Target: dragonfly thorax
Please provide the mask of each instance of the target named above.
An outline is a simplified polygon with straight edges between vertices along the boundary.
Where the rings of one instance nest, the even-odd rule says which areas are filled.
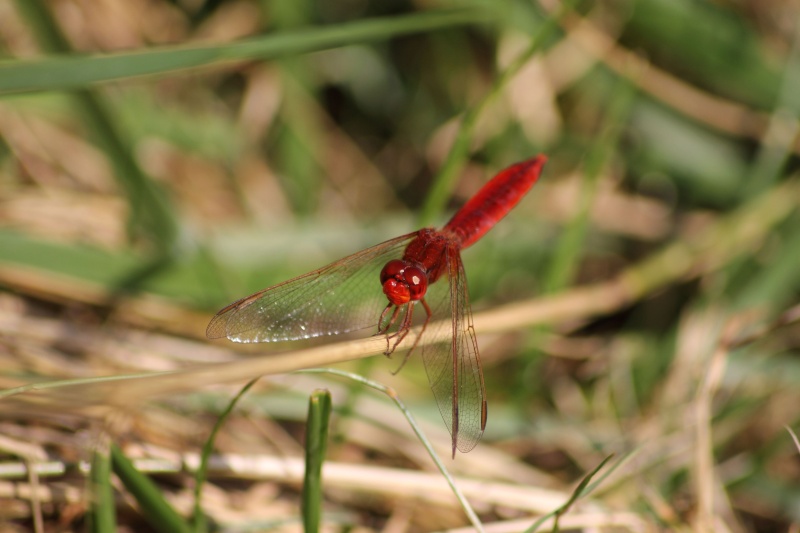
[[[417,301],[423,298],[427,289],[428,281],[425,272],[420,268],[402,260],[392,260],[385,265],[381,272],[380,278],[384,293],[390,302],[394,305],[399,306],[407,303],[410,301]]]

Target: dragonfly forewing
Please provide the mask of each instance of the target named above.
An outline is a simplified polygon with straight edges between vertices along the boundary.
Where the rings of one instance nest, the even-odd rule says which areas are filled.
[[[206,333],[209,338],[226,338],[241,343],[286,341],[340,334],[370,328],[377,330],[378,319],[387,302],[380,288],[380,271],[388,260],[400,257],[408,243],[416,236],[416,232],[392,239],[339,260],[326,266],[256,293],[223,308],[209,323]]]

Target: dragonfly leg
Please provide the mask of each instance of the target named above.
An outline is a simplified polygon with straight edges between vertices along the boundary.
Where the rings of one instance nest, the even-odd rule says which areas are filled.
[[[402,369],[417,346],[421,338],[432,315],[432,311],[425,300],[421,298],[421,302],[426,312],[426,317],[421,327],[421,329],[410,349],[406,353],[403,360],[398,368],[392,374],[397,374]],[[411,326],[411,321],[410,312],[408,312],[401,326],[401,329],[405,327],[405,332],[403,335],[403,339],[409,331]],[[402,339],[401,337],[395,344],[395,348]]]
[[[379,319],[378,328],[378,334],[382,334],[387,333],[398,317],[400,308],[391,303],[389,303],[384,309],[381,314]],[[394,308],[391,316],[385,326],[382,325],[386,319],[387,313],[393,308]]]
[[[406,304],[406,311],[402,321],[399,326],[396,332],[387,336],[387,345],[391,340],[391,346],[387,348],[386,356],[390,356],[409,333],[412,323],[414,302]]]
[[[408,331],[404,332],[405,325],[408,320],[409,309],[407,308],[402,322],[397,331],[391,334],[387,333],[396,322],[399,316],[402,306],[396,306],[390,303],[384,310],[380,316],[378,334],[386,334],[387,347],[384,353],[388,357],[390,357],[399,343],[405,336]],[[388,311],[393,307],[394,308],[390,318],[386,323],[385,327],[380,326],[386,319]],[[392,340],[399,336],[400,336],[392,346]]]

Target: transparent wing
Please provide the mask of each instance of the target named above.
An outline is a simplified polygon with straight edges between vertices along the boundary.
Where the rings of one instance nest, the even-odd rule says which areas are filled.
[[[430,385],[445,423],[452,437],[453,455],[457,449],[465,453],[471,450],[482,436],[486,423],[487,409],[485,388],[469,301],[466,278],[458,249],[453,246],[447,250],[447,284],[442,283],[439,291],[430,291],[426,299],[432,311],[434,323],[444,327],[452,327],[452,341],[424,345],[422,354]]]
[[[370,327],[377,329],[378,318],[388,302],[382,292],[379,278],[381,269],[388,260],[401,257],[406,246],[418,233],[414,232],[395,238],[346,257],[317,270],[268,288],[231,304],[218,312],[207,326],[207,338],[227,338],[238,343],[268,342],[303,339],[344,333]]]

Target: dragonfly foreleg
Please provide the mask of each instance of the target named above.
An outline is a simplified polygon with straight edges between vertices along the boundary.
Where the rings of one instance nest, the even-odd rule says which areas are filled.
[[[398,328],[397,331],[387,336],[387,350],[384,355],[391,356],[397,347],[405,338],[408,334],[412,323],[414,303],[412,302],[406,305],[406,310],[403,319]],[[405,361],[401,365],[396,372],[401,369]]]
[[[381,314],[379,319],[378,328],[378,334],[386,334],[395,322],[399,314],[400,308],[391,303],[389,303],[384,309]],[[393,309],[391,316],[385,326],[385,328],[383,325],[388,313],[388,312]]]
[[[421,302],[426,312],[426,317],[421,327],[420,331],[411,347],[406,353],[403,360],[398,368],[392,373],[394,374],[398,373],[404,366],[419,342],[432,315],[432,312],[426,301],[422,298]],[[406,315],[398,333],[403,332],[401,338],[399,338],[392,349],[392,352],[409,332],[412,324],[412,312],[411,308]]]
[[[381,314],[379,321],[378,334],[386,334],[387,347],[384,353],[387,357],[390,357],[402,337],[392,345],[391,340],[401,333],[406,322],[406,318],[405,316],[397,332],[389,335],[389,331],[396,322],[398,318],[402,306],[395,306],[390,302]],[[394,309],[388,321],[386,321],[386,317],[390,309]],[[406,310],[406,317],[408,312]],[[385,326],[382,325],[386,322]]]

